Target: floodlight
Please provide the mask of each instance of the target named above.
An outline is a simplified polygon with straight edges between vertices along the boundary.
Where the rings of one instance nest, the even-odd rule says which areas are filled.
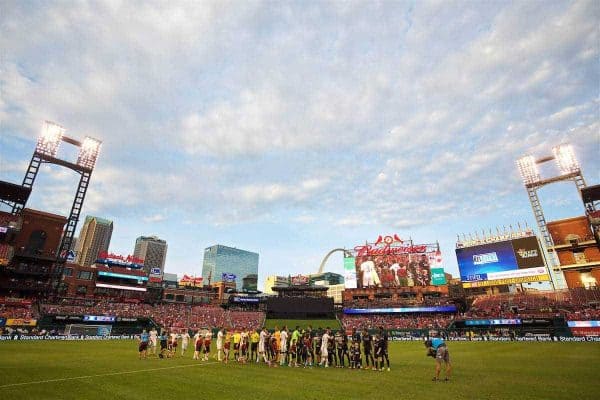
[[[42,130],[40,137],[38,139],[36,147],[36,152],[53,157],[55,157],[57,153],[59,146],[65,131],[63,127],[55,123],[49,121],[45,121]]]
[[[563,144],[556,146],[552,149],[555,159],[562,174],[567,174],[580,171],[580,167],[574,153],[572,145],[568,144]]]
[[[518,168],[523,181],[526,185],[535,183],[540,181],[540,176],[538,168],[535,159],[532,155],[528,155],[521,158],[517,161]]]
[[[101,146],[101,141],[90,137],[86,137],[81,145],[80,150],[77,161],[77,165],[87,168],[92,169],[94,168]]]

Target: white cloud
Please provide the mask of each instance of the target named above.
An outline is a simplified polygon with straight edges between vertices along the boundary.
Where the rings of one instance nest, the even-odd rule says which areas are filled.
[[[166,218],[164,215],[160,214],[157,214],[148,216],[142,218],[143,221],[148,223],[161,222],[166,220]]]

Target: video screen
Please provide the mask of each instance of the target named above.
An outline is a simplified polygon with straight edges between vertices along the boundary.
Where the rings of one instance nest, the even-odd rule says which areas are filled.
[[[460,275],[463,282],[480,281],[488,280],[488,274],[513,270],[517,270],[518,267],[511,241],[500,242],[470,247],[456,249],[456,253]]]
[[[435,259],[435,253],[403,253],[399,254],[375,255],[363,255],[356,257],[355,262],[357,288],[379,287],[388,288],[396,287],[427,286],[431,284],[431,270],[432,258]]]

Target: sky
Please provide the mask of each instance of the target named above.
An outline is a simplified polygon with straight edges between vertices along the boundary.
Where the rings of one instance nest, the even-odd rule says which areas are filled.
[[[0,179],[21,184],[44,119],[62,124],[71,138],[95,137],[103,142],[81,216],[95,215],[115,222],[110,251],[131,255],[137,236],[155,234],[169,243],[165,271],[201,275],[203,249],[217,243],[259,253],[259,289],[267,276],[314,273],[327,252],[337,247],[351,248],[390,233],[420,243],[440,242],[446,272],[459,275],[454,251],[457,234],[528,224],[535,226],[530,204],[514,161],[524,155],[547,156],[558,143],[572,143],[588,184],[600,184],[600,2],[594,1],[432,1],[90,1],[10,1],[0,1]],[[45,165],[39,175],[27,207],[68,216],[79,177],[67,168]],[[574,183],[568,182],[545,187],[539,193],[548,220],[584,214]],[[325,270],[343,272],[342,254],[331,256]],[[63,144],[59,157],[73,160],[76,151]],[[543,167],[542,174],[557,174],[551,165]]]

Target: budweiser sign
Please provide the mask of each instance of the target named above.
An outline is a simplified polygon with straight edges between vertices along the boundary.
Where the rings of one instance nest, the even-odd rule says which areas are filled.
[[[392,255],[397,255],[411,253],[424,253],[428,250],[426,245],[406,245],[404,241],[396,234],[385,236],[379,235],[376,241],[372,244],[367,244],[355,247],[354,249],[357,257],[364,256]]]

